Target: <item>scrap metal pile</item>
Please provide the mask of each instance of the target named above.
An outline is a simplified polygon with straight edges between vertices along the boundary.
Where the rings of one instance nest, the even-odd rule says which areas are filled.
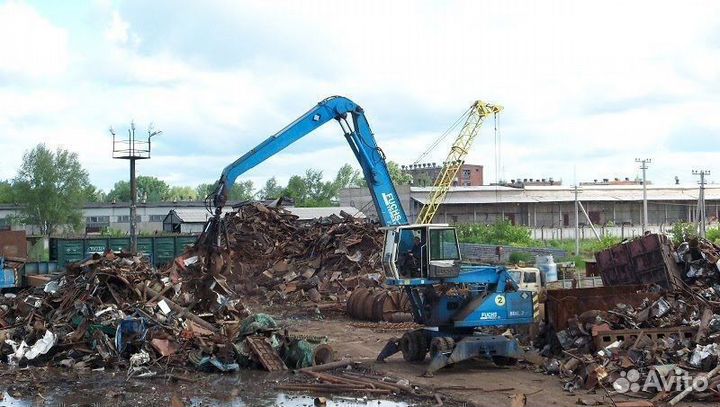
[[[678,264],[683,273],[683,280],[672,290],[664,290],[657,286],[648,286],[648,291],[662,294],[656,299],[647,299],[637,306],[620,303],[610,310],[591,310],[568,320],[568,329],[555,333],[550,325],[544,326],[536,344],[544,356],[548,356],[544,364],[544,371],[564,377],[566,391],[603,388],[613,394],[629,394],[648,398],[651,405],[668,401],[673,405],[686,397],[698,400],[720,400],[720,247],[702,239],[693,239],[680,245],[676,251]]]
[[[71,266],[63,277],[38,288],[0,297],[0,358],[10,365],[51,365],[79,369],[127,368],[130,376],[149,377],[177,368],[211,371],[232,371],[242,368],[261,367],[267,370],[279,370],[307,366],[332,359],[332,350],[321,344],[322,338],[293,338],[281,329],[271,317],[263,314],[250,315],[221,276],[192,272],[193,262],[188,260],[159,272],[144,258],[106,253]]]
[[[268,207],[258,203],[243,206],[236,211],[225,216],[227,252],[223,254],[224,268],[220,271],[237,292],[247,295],[262,298],[264,302],[297,302],[301,300],[309,300],[315,302],[345,300],[350,291],[359,286],[378,286],[383,278],[381,266],[382,234],[375,225],[342,212],[340,216],[332,216],[309,222],[300,222],[296,216],[280,208]]]

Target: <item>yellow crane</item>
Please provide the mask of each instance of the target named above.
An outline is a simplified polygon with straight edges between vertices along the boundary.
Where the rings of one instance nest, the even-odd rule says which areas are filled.
[[[466,113],[467,117],[463,126],[453,144],[440,172],[435,180],[428,202],[422,208],[417,219],[417,223],[424,224],[432,223],[432,219],[443,202],[458,173],[481,126],[487,116],[492,115],[496,115],[503,109],[501,106],[490,104],[479,100],[474,102],[470,109]]]

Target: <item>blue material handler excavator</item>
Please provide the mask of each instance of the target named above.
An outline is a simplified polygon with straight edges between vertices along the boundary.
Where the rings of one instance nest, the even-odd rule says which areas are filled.
[[[378,357],[380,361],[400,351],[407,362],[422,362],[430,352],[431,358],[425,374],[430,375],[444,366],[474,357],[484,357],[500,364],[510,363],[523,354],[516,339],[481,332],[482,328],[497,328],[531,324],[533,320],[533,293],[520,290],[505,267],[462,264],[456,230],[445,224],[410,224],[390,176],[383,151],[378,147],[363,110],[360,106],[345,97],[333,96],[320,102],[306,113],[226,167],[208,199],[212,206],[213,215],[206,224],[196,244],[206,249],[208,253],[218,253],[224,231],[221,216],[230,189],[239,176],[331,120],[337,121],[362,170],[385,235],[382,262],[386,284],[404,290],[410,299],[414,321],[424,328],[407,332],[400,338],[389,341]]]

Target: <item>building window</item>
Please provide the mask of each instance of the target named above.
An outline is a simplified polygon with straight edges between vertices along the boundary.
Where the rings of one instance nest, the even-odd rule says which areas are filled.
[[[470,178],[471,174],[471,170],[467,169],[464,169],[462,174],[463,178]]]
[[[569,227],[569,214],[563,214],[563,226],[565,227]]]
[[[588,214],[590,221],[591,222],[596,225],[601,223],[601,215],[600,211],[589,211]]]
[[[6,217],[4,218],[0,218],[0,230],[4,231],[11,230],[11,222],[10,218]]]
[[[103,223],[107,224],[111,221],[109,216],[88,216],[90,217],[86,217],[86,223],[90,224]]]
[[[117,217],[117,223],[129,223],[130,220],[130,216],[128,215],[121,215]],[[141,221],[141,215],[136,215],[136,223],[142,222]]]
[[[163,222],[166,215],[149,215],[149,222],[157,222],[161,223]]]

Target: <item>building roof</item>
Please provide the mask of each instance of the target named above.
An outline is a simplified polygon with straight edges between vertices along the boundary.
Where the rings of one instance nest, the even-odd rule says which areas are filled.
[[[476,187],[452,187],[448,193],[444,204],[476,204],[511,203],[571,202],[575,200],[573,186],[527,186],[523,188],[516,188],[501,186],[478,186]],[[642,201],[643,189],[642,185],[587,185],[579,188],[579,200],[584,201],[623,202],[628,201]],[[699,192],[698,186],[691,186],[673,185],[669,186],[647,185],[647,200],[652,201],[697,201]],[[432,187],[411,187],[411,198],[424,205],[428,200]],[[706,185],[705,200],[720,200],[720,185]]]
[[[179,218],[182,223],[200,223],[204,224],[208,220],[211,215],[205,208],[178,208],[174,209],[171,209],[167,216],[174,214]]]

